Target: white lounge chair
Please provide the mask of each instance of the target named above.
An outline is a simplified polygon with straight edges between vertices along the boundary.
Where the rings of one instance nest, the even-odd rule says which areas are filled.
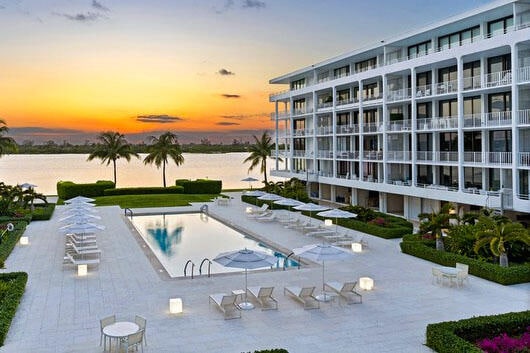
[[[294,298],[304,304],[304,309],[316,309],[320,308],[320,302],[315,298],[313,294],[315,290],[315,287],[294,287],[290,286],[288,287],[284,287],[284,295],[289,294]]]
[[[305,233],[305,235],[309,236],[313,236],[324,237],[324,238],[329,237],[336,236],[340,237],[341,236],[337,235],[334,229],[320,229],[322,230],[318,230]]]
[[[97,255],[101,254],[101,250],[97,248],[97,245],[95,248],[91,246],[87,247],[78,247],[74,244],[70,243],[65,246],[65,253],[68,253],[80,255],[93,255],[97,254]]]
[[[275,214],[271,213],[271,214],[264,216],[257,217],[254,219],[260,222],[271,222],[277,220],[277,216]]]
[[[241,312],[239,307],[236,303],[237,295],[230,295],[222,293],[216,293],[218,294],[213,294],[209,296],[209,304],[215,303],[218,308],[223,312],[225,319],[241,318]]]
[[[265,203],[259,208],[248,208],[247,211],[247,215],[250,216],[262,215],[264,213],[268,211],[268,209],[269,205]]]
[[[272,298],[272,293],[275,287],[247,287],[247,293],[259,303],[263,310],[278,310],[278,305],[277,301],[273,296]]]
[[[95,238],[83,240],[81,240],[77,238],[70,235],[67,235],[65,238],[65,243],[72,243],[76,245],[77,246],[82,246],[93,245],[97,244],[97,242]]]
[[[99,257],[88,257],[76,255],[72,255],[71,253],[67,253],[64,257],[64,264],[83,265],[83,264],[88,265],[97,265],[101,262],[100,261]]]
[[[362,295],[354,290],[357,282],[347,282],[343,283],[337,282],[326,282],[324,286],[325,289],[328,289],[338,294],[340,298],[344,299],[347,304],[351,304],[362,303]]]

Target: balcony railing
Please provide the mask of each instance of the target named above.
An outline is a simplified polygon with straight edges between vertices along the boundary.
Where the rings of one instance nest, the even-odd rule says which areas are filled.
[[[291,115],[292,114],[288,111],[281,111],[277,114],[274,112],[270,113],[271,120],[277,120],[275,119],[282,120],[289,119]]]
[[[411,98],[412,93],[411,88],[403,88],[403,89],[387,91],[387,101],[391,101],[390,102],[394,101],[403,100]]]
[[[334,155],[332,150],[321,150],[317,151],[317,157],[319,158],[323,158],[332,159]]]
[[[425,86],[420,86],[416,87],[416,97],[418,98],[423,97],[427,97],[432,95],[432,85],[423,85]]]
[[[299,108],[293,109],[293,116],[302,115],[310,114],[313,113],[313,108],[311,107],[305,107],[303,108]]]
[[[513,154],[510,152],[484,152],[485,156],[484,164],[500,165],[512,164]]]
[[[435,161],[444,162],[458,162],[458,152],[454,152],[438,151],[439,152],[435,152]]]
[[[336,154],[337,159],[346,159],[348,160],[359,159],[359,152],[357,151],[337,151]]]
[[[411,161],[411,151],[387,151],[386,153],[386,157],[388,161]]]
[[[519,152],[518,157],[518,162],[520,166],[529,167],[530,167],[530,152]]]
[[[407,131],[411,129],[411,120],[401,120],[397,121],[392,121],[387,124],[387,130],[390,131]]]
[[[518,120],[518,124],[523,125],[530,125],[530,109],[525,109],[527,110],[521,110],[517,111]]]
[[[363,102],[369,102],[377,100],[381,100],[383,98],[382,93],[378,93],[380,94],[366,95],[364,95],[363,98]]]
[[[443,129],[454,129],[458,128],[458,116],[451,116],[447,117],[439,117],[423,119],[417,119],[417,129],[420,130]]]
[[[333,126],[322,126],[316,128],[316,135],[328,135],[333,133]]]
[[[363,132],[375,132],[382,131],[383,125],[382,123],[377,122],[375,123],[365,123],[363,126]]]
[[[478,89],[482,88],[482,78],[481,74],[476,76],[470,77],[464,77],[463,80],[463,89],[465,90],[469,90]]]
[[[491,73],[485,75],[485,81],[486,87],[494,87],[501,86],[510,85],[512,81],[512,75],[511,70],[506,70],[502,71]]]
[[[519,83],[530,82],[530,66],[525,66],[527,67],[522,67],[518,69],[518,81]]]
[[[453,81],[448,81],[442,82],[435,84],[436,90],[436,94],[446,94],[456,92],[458,89],[458,84],[457,80],[451,80]]]
[[[360,101],[356,98],[352,97],[352,98],[337,100],[336,105],[336,106],[340,106],[357,103]]]
[[[367,160],[382,160],[383,158],[383,152],[381,151],[363,151],[363,158]]]
[[[341,125],[336,128],[337,134],[342,134],[359,133],[359,125]]]
[[[502,111],[500,112],[484,113],[465,115],[464,118],[464,128],[470,128],[491,127],[508,126],[512,124],[512,111]]]
[[[333,106],[333,102],[322,102],[317,104],[317,109],[323,109],[332,108]]]

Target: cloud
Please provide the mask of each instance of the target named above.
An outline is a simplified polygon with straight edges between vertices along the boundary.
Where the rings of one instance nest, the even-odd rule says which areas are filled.
[[[10,133],[20,135],[51,135],[72,134],[81,134],[85,133],[85,131],[73,129],[61,128],[55,128],[33,127],[16,127],[10,128]]]
[[[225,98],[229,99],[236,98],[241,98],[241,95],[235,94],[221,94],[222,97]]]
[[[217,122],[216,125],[223,126],[238,126],[241,124],[234,122]]]
[[[231,75],[235,75],[235,73],[224,68],[221,68],[217,73],[223,76],[228,75],[228,76]]]
[[[160,123],[162,124],[167,123],[171,123],[180,121],[184,120],[183,118],[175,116],[163,115],[140,115],[136,117],[136,121],[138,121],[144,123]]]
[[[62,13],[54,13],[55,15],[63,17],[73,21],[84,22],[92,22],[104,17],[102,14],[94,12],[90,12],[83,13],[79,13],[74,15],[70,14]]]
[[[107,12],[111,10],[109,8],[105,6],[101,3],[95,0],[93,0],[92,3],[92,7],[97,10]]]
[[[257,114],[253,114],[233,115],[222,115],[219,117],[223,119],[238,120],[243,120],[255,118],[262,118],[264,117],[268,119],[269,118],[269,114],[267,113],[258,113]]]
[[[264,1],[254,0],[244,0],[242,6],[242,8],[258,8],[256,9],[264,8],[266,7],[266,3]]]
[[[217,14],[221,14],[233,8],[234,6],[234,0],[226,0],[222,8],[220,9],[218,9],[214,8],[214,10]]]

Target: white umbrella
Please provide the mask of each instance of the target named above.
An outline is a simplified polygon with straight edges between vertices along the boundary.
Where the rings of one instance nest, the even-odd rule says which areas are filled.
[[[273,202],[276,204],[284,206],[288,206],[290,211],[293,206],[298,206],[303,204],[303,202],[296,200],[288,198],[284,198],[286,199],[281,199]],[[289,220],[290,218],[290,213],[289,215]]]
[[[81,234],[92,233],[103,230],[106,228],[104,226],[92,223],[88,223],[78,224],[73,223],[62,227],[58,229],[63,233],[68,233]]]
[[[330,210],[317,213],[318,216],[330,218],[335,218],[335,223],[336,225],[335,234],[337,231],[338,224],[337,219],[340,218],[353,218],[357,217],[357,214],[356,214],[346,211],[338,209],[332,209]]]
[[[67,204],[78,203],[86,203],[93,202],[96,200],[94,199],[82,196],[76,196],[76,197],[66,200],[63,202]]]
[[[252,185],[251,183],[255,181],[258,181],[258,179],[252,177],[248,177],[241,180],[242,181],[249,182],[249,186],[252,190]]]
[[[312,216],[312,212],[317,212],[327,210],[330,208],[328,207],[319,205],[312,203],[307,203],[305,204],[304,204],[297,206],[294,207],[295,210],[304,211],[308,211],[310,214],[310,221],[308,222],[311,222]]]
[[[89,223],[92,221],[101,219],[101,217],[96,215],[76,213],[76,214],[67,215],[67,216],[60,219],[59,222],[69,222],[75,224],[85,223]]]
[[[254,269],[268,267],[275,265],[278,262],[276,257],[260,251],[256,251],[244,248],[245,249],[221,253],[215,258],[212,260],[226,267],[245,269],[245,301],[239,304],[240,307],[245,310],[253,309],[254,305],[247,301],[247,273],[248,269]]]
[[[246,196],[257,197],[265,195],[266,193],[262,191],[258,190],[251,190],[253,191],[248,191],[243,194]]]
[[[293,253],[296,255],[309,260],[317,262],[322,262],[322,286],[323,294],[316,297],[321,301],[329,301],[330,297],[326,295],[324,291],[325,275],[325,261],[338,261],[345,260],[349,259],[353,257],[353,253],[349,251],[339,247],[328,244],[323,243],[321,244],[313,244],[298,248],[293,249]]]
[[[24,183],[19,185],[22,189],[32,189],[38,186],[30,183]]]
[[[271,209],[272,207],[272,202],[275,201],[282,199],[283,199],[283,197],[275,194],[269,193],[267,193],[263,195],[258,197],[259,200],[267,201],[271,201]]]

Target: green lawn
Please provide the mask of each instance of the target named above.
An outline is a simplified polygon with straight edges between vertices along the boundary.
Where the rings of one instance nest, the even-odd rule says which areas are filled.
[[[158,207],[165,207],[186,206],[190,204],[190,202],[209,202],[209,201],[219,195],[205,194],[153,194],[149,195],[132,195],[110,196],[105,196],[94,198],[96,199],[95,204],[99,206],[119,205],[122,208],[135,208]]]

